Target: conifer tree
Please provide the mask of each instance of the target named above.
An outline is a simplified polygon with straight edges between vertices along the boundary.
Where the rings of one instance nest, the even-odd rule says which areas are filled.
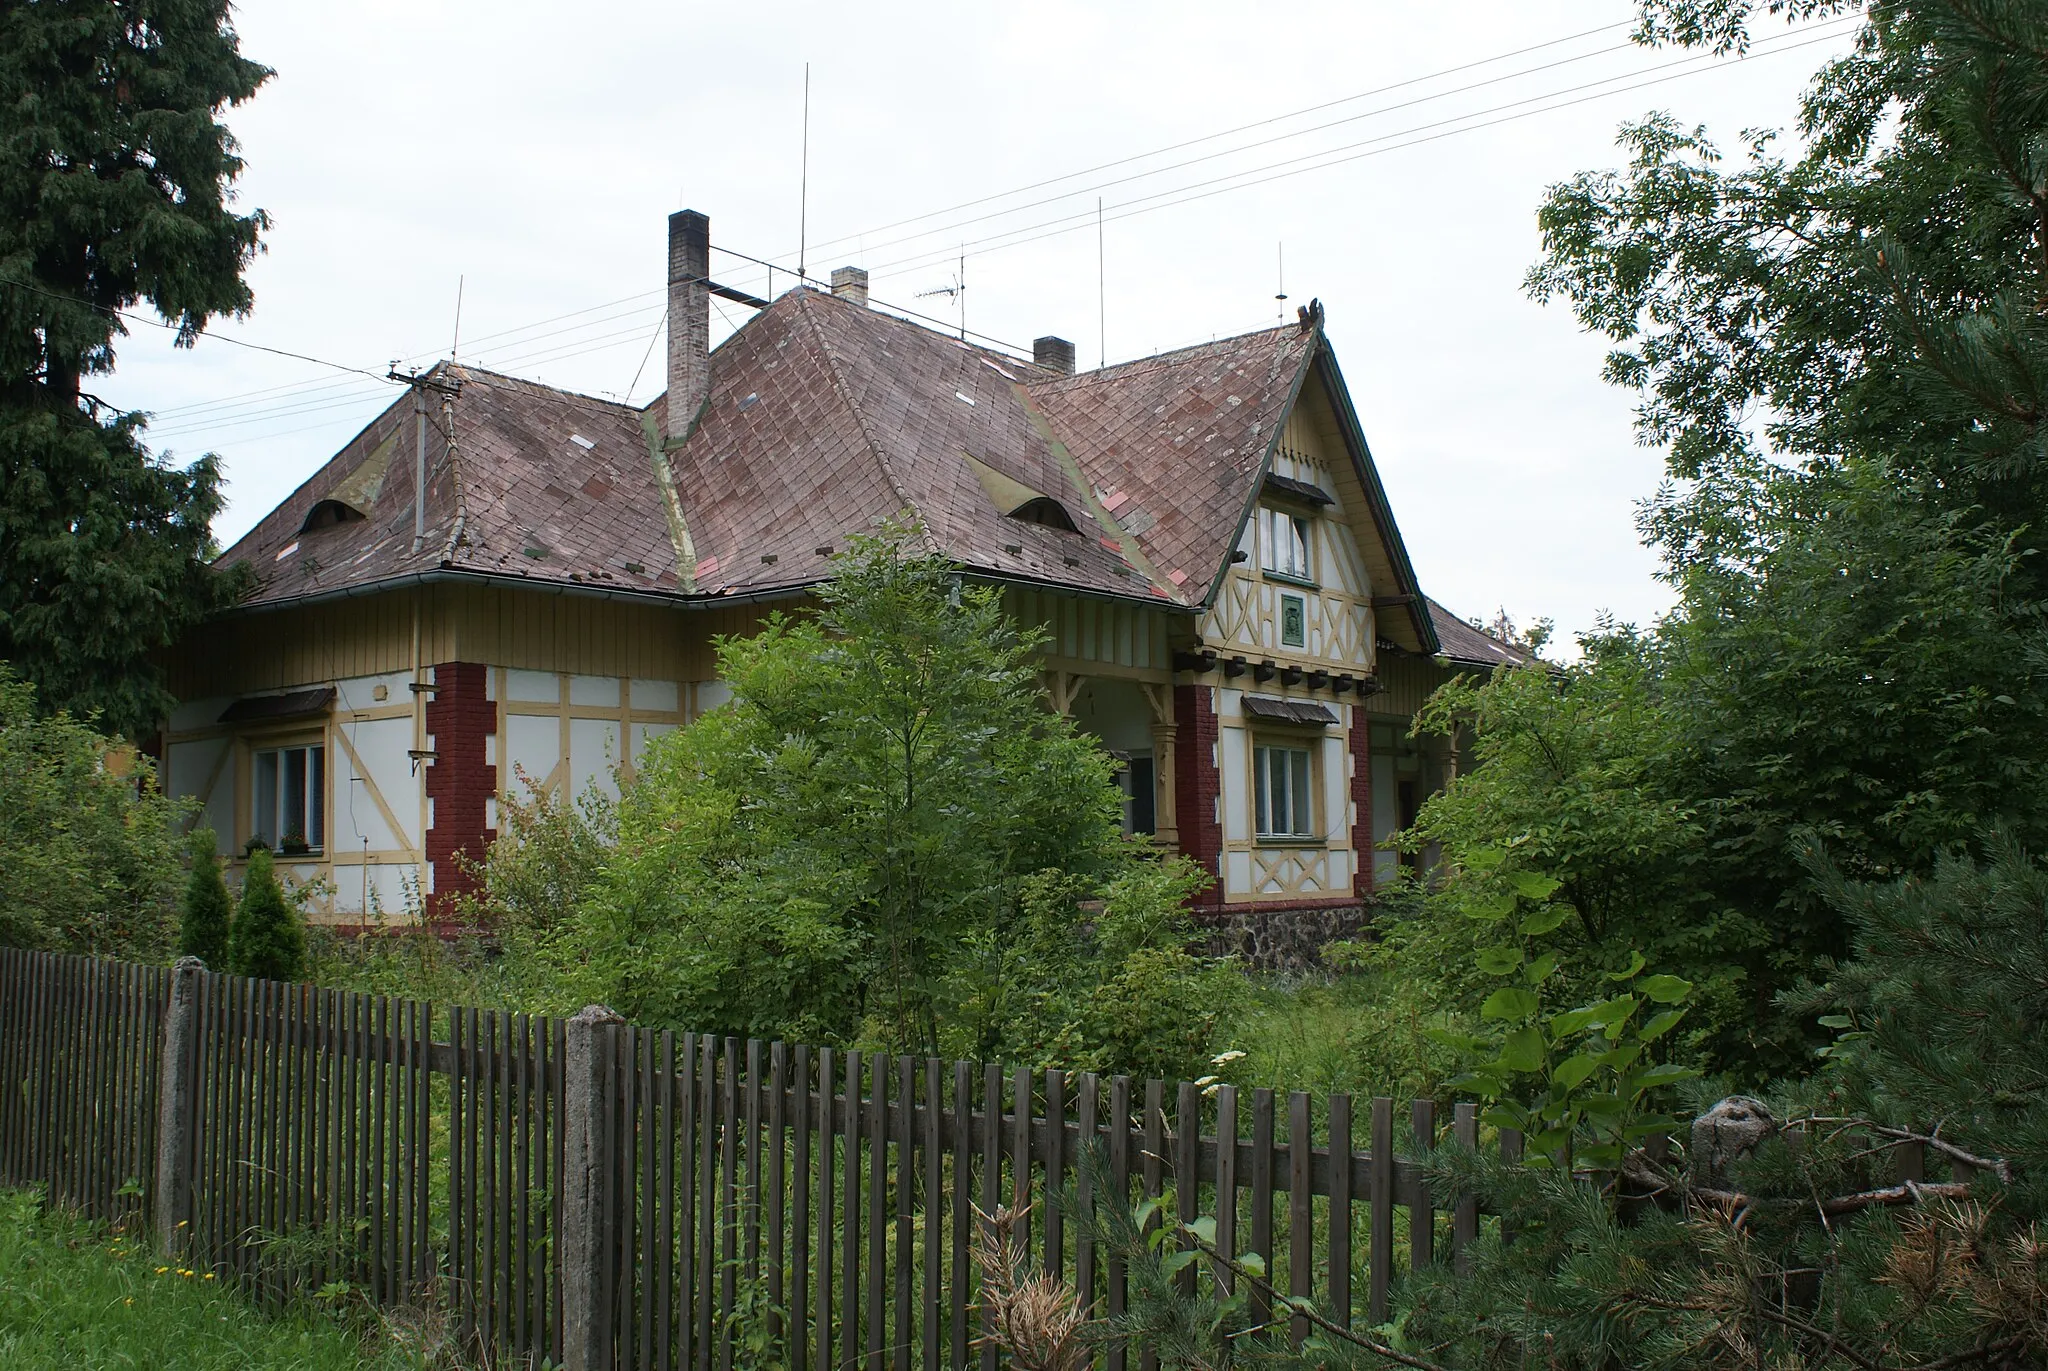
[[[228,962],[233,904],[221,873],[216,836],[210,828],[200,828],[191,835],[191,871],[181,904],[178,944],[179,955],[197,958],[212,970],[226,969]]]
[[[269,851],[260,847],[252,853],[245,873],[242,899],[233,922],[229,943],[230,968],[235,974],[262,979],[286,981],[304,979],[307,939],[297,907],[286,897],[276,877]]]

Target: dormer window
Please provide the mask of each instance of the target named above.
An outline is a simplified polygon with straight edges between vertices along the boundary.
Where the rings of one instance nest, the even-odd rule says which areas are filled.
[[[301,532],[315,531],[344,523],[363,520],[366,516],[362,511],[339,500],[329,498],[316,502],[309,511],[301,527]]]
[[[1313,580],[1310,553],[1310,521],[1307,517],[1263,506],[1258,511],[1258,537],[1262,569],[1269,573],[1299,581]]]
[[[1027,501],[1010,512],[1008,517],[1022,522],[1034,524],[1074,534],[1079,530],[1063,505],[1050,497],[1040,496]]]

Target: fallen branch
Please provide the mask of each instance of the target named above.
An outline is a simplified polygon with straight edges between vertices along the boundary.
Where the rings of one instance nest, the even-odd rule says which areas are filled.
[[[1875,1206],[1918,1203],[1931,1199],[1961,1200],[1970,1197],[1970,1185],[1958,1182],[1936,1183],[1905,1182],[1898,1185],[1821,1199],[1817,1203],[1818,1212],[1830,1217],[1857,1212]],[[1799,1198],[1760,1198],[1736,1191],[1696,1188],[1688,1192],[1693,1198],[1734,1210],[1757,1208],[1801,1208],[1815,1202]]]
[[[1298,1315],[1320,1330],[1367,1352],[1415,1371],[1449,1371],[1441,1365],[1400,1351],[1372,1337],[1336,1323],[1321,1314],[1308,1302],[1279,1292],[1262,1274],[1236,1261],[1189,1229],[1182,1227],[1180,1236],[1198,1250],[1259,1290],[1275,1305],[1283,1307],[1292,1315]]]
[[[1924,1134],[1905,1129],[1879,1124],[1867,1119],[1850,1117],[1813,1116],[1788,1122],[1787,1128],[1808,1124],[1823,1124],[1856,1127],[1893,1141],[1918,1143],[1954,1162],[1995,1174],[2002,1183],[2011,1184],[2014,1170],[2010,1161],[2003,1158],[1980,1156],[1943,1140],[1936,1134]]]

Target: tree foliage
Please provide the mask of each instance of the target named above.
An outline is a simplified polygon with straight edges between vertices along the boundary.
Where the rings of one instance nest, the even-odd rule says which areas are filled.
[[[946,562],[916,552],[910,529],[854,543],[811,617],[773,616],[755,636],[720,640],[719,674],[733,700],[650,747],[614,811],[597,824],[561,808],[543,826],[558,851],[602,857],[594,870],[574,859],[575,915],[532,939],[577,997],[601,999],[638,1020],[749,1035],[1158,1070],[1166,1074],[1204,1061],[1223,982],[1185,949],[1182,906],[1195,881],[1188,866],[1124,838],[1113,760],[1045,706],[1034,660],[1038,642],[1004,615],[997,590],[965,584]],[[517,847],[506,847],[485,887],[511,896],[526,888]]]
[[[170,703],[149,657],[192,622],[232,598],[240,582],[206,572],[210,523],[220,508],[219,467],[209,458],[181,470],[153,457],[140,443],[141,415],[114,413],[82,385],[112,370],[125,311],[145,300],[190,344],[213,316],[246,314],[252,299],[242,274],[267,223],[261,212],[235,213],[230,190],[243,165],[218,112],[252,96],[269,71],[241,56],[225,0],[88,1],[84,3],[9,5],[0,13],[0,330],[0,654],[38,688],[45,707],[98,715],[108,728],[139,737],[155,728]]]
[[[228,948],[230,969],[237,975],[276,981],[297,981],[305,977],[307,953],[306,933],[301,912],[280,885],[269,849],[258,846],[251,852],[244,874],[241,898],[231,927]]]
[[[179,911],[177,954],[197,958],[211,970],[227,969],[233,904],[222,875],[216,836],[211,829],[201,828],[192,833],[190,845],[190,871]]]
[[[16,679],[0,664],[0,854],[0,944],[146,961],[167,949],[176,927],[178,874],[184,842],[179,831],[189,807],[160,793],[148,759],[61,712],[46,716],[37,706],[33,687]]]

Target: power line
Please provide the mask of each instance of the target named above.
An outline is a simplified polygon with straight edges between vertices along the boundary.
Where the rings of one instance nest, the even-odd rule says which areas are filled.
[[[183,334],[179,326],[145,316],[52,291],[17,279],[0,277],[0,282],[47,298],[96,310],[109,316]],[[205,337],[247,349],[311,363],[380,380],[386,379],[379,374],[326,359],[238,339],[229,335],[194,332],[193,338]]]
[[[1242,125],[1105,162],[837,238],[814,246],[830,248],[910,224],[952,213],[1135,162],[1253,130],[1444,77],[1621,28],[1632,27],[1634,19],[1604,25],[1428,73]],[[1611,47],[1600,52],[1619,50]]]
[[[1759,44],[1741,56],[1711,60],[1713,64],[1615,87],[1613,83],[1641,73],[1630,73],[1552,91],[1480,110],[1470,111],[1365,140],[1238,171],[1121,202],[1118,208],[1128,212],[1110,217],[1110,222],[1317,170],[1508,123],[1605,98],[1717,70],[1723,67],[1830,41],[1849,31],[1861,21],[1853,21],[1816,36],[1805,36],[1797,43],[1782,42],[1766,50]],[[1089,226],[1097,220],[1091,208],[992,235],[968,244],[970,253],[985,253],[1041,240]],[[957,255],[958,248],[911,254],[871,269],[871,278],[906,274]],[[1613,86],[1578,98],[1475,123],[1466,122],[1497,111],[1519,109],[1534,102],[1572,95],[1596,86]],[[1654,71],[1703,59],[1689,58],[1647,69]],[[1448,125],[1462,125],[1416,139],[1410,136],[1444,128]],[[1376,147],[1402,137],[1410,141]],[[1317,162],[1314,166],[1296,167],[1301,162]],[[1290,172],[1276,170],[1295,166]],[[1015,239],[1016,233],[1030,236]]]

